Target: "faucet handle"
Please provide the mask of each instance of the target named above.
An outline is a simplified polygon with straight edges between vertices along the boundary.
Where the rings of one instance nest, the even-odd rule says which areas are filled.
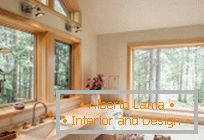
[[[45,118],[48,116],[45,114],[44,114],[40,116],[39,119],[39,123],[43,123]]]
[[[39,123],[43,123],[44,121],[44,117],[42,116],[40,117],[39,118]]]
[[[27,129],[28,127],[28,122],[23,122],[22,130],[23,129]]]

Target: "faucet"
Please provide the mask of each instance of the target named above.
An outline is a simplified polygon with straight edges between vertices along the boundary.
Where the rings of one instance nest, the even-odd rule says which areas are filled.
[[[47,111],[47,107],[45,103],[41,102],[36,102],[33,107],[33,111],[32,122],[32,126],[35,126],[36,124],[35,115],[36,107],[38,104],[42,104],[43,105],[45,110],[44,114],[46,117]]]

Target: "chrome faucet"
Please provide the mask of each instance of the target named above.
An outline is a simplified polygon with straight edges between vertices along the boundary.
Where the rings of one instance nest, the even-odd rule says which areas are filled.
[[[46,117],[47,113],[47,107],[45,103],[41,102],[36,102],[33,107],[33,111],[32,122],[32,126],[35,126],[36,124],[35,115],[36,107],[38,104],[42,104],[44,107],[45,111],[43,115]]]

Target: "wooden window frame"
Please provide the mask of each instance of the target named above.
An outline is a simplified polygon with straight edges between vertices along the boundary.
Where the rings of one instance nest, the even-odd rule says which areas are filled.
[[[195,46],[204,45],[204,38],[197,38],[195,39],[174,40],[160,41],[144,42],[136,42],[130,43],[128,44],[127,55],[127,88],[128,90],[132,90],[133,88],[133,84],[132,86],[133,81],[132,76],[133,78],[133,54],[134,50],[141,49],[146,49],[163,48],[175,48],[182,47]],[[181,112],[183,111],[187,112],[192,113],[192,111],[188,109],[168,109],[166,110],[173,111],[177,111]],[[130,100],[131,103],[132,101],[130,99],[134,98],[131,96],[133,95],[129,95],[128,98]],[[198,112],[204,115],[204,111],[202,110]]]
[[[71,84],[71,88],[74,90],[81,89],[81,52],[80,43],[73,42],[68,36],[68,38],[62,35],[58,35],[54,33],[51,33],[50,36],[49,43],[47,50],[48,55],[47,56],[47,69],[49,69],[49,71],[47,71],[47,93],[49,93],[49,95],[47,97],[47,101],[51,103],[51,102],[55,101],[54,86],[55,86],[54,82],[55,82],[54,76],[55,66],[55,42],[58,41],[72,45],[71,46],[72,51],[71,60],[71,77],[72,81]],[[49,87],[51,86],[52,88]],[[51,75],[53,76],[50,76]]]
[[[69,65],[71,66],[70,71],[71,71],[70,74],[70,80],[69,85],[70,83],[70,89],[68,90],[72,90],[73,89],[72,80],[72,73],[74,73],[73,69],[72,68],[74,65],[72,59],[72,55],[73,51],[72,53],[73,47],[69,42],[64,42],[64,41],[60,39],[59,41],[59,39],[55,39],[54,41],[55,45],[54,47],[55,53],[55,65],[56,63],[56,43],[60,43],[66,45],[67,45],[67,48],[69,46],[71,50],[69,55],[71,56],[68,56],[70,60]],[[56,65],[55,67],[55,73],[56,71]],[[54,81],[56,82],[55,79]]]
[[[70,44],[73,46],[72,53],[72,64],[73,62],[72,71],[73,71],[72,76],[72,85],[73,89],[81,90],[81,39],[62,31],[56,29],[45,25],[36,21],[22,17],[5,10],[1,9],[0,10],[0,24],[9,27],[13,28],[30,33],[35,34],[36,36],[36,48],[35,52],[36,57],[35,59],[36,67],[35,78],[36,76],[35,83],[35,93],[36,100],[41,101],[42,101],[48,104],[56,102],[55,101],[54,92],[54,73],[55,65],[54,67],[55,62],[53,58],[55,50],[54,51],[55,44],[54,40],[57,39],[57,40],[61,40]]]
[[[72,65],[71,71],[72,75],[71,76],[72,81],[71,86],[73,90],[80,89],[81,89],[81,78],[80,80],[81,74],[81,50],[80,45],[81,47],[80,43],[74,42],[70,40],[71,39],[65,37],[61,35],[56,35],[55,33],[54,37],[54,41],[61,41],[61,42],[65,43],[70,44],[72,49],[71,62],[71,67]],[[54,43],[55,46],[55,42]]]
[[[34,54],[34,70],[33,68],[34,72],[34,79],[33,83],[34,81],[33,95],[34,93],[33,97],[35,98],[31,99],[27,99],[26,101],[23,102],[26,103],[30,103],[35,102],[37,97],[36,91],[37,89],[36,90],[37,79],[36,81],[37,75],[36,76],[37,68],[36,60],[37,54],[37,33],[33,31],[26,29],[28,28],[21,27],[17,25],[18,26],[12,25],[7,23],[2,20],[1,22],[0,20],[0,25],[3,26],[16,30],[30,34],[34,36],[34,49],[33,54],[34,52],[33,56]],[[8,104],[4,104],[0,106],[0,108],[8,107],[12,106],[12,103],[6,103]]]

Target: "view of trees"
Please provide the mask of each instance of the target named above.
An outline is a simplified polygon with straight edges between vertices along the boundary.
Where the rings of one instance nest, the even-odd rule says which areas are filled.
[[[194,46],[190,47],[169,48],[149,49],[145,49],[143,50],[139,49],[134,51],[133,58],[133,85],[134,89],[139,90],[194,90],[194,89],[198,90],[199,98],[199,103],[201,106],[204,105],[204,48],[200,46]],[[180,106],[193,106],[193,95],[157,95],[159,96],[151,95],[139,95],[136,97],[138,102],[143,101],[159,101],[159,100],[168,102],[172,100],[180,104]]]
[[[11,72],[5,75],[4,88],[0,90],[0,91],[4,90],[3,94],[0,93],[0,105],[1,105],[18,101],[24,101],[30,99],[34,99],[34,86],[35,78],[34,74],[35,70],[34,68],[35,36],[32,34],[24,32],[3,26],[0,26],[0,48],[9,48],[10,52],[14,59],[13,61],[7,61],[9,62],[13,62],[13,67]],[[56,54],[55,59],[55,89],[66,90],[71,88],[71,45],[59,42],[56,42],[55,51]],[[5,65],[5,60],[0,56],[0,66]],[[0,80],[2,81],[4,78],[3,74],[0,74]]]
[[[56,42],[55,49],[55,89],[62,90],[67,90],[71,89],[71,46],[68,44],[63,43],[59,42]]]
[[[0,105],[17,101],[23,101],[29,99],[33,99],[34,94],[34,58],[35,36],[29,33],[24,32],[6,27],[4,26],[0,26],[0,48],[9,48],[11,52],[13,55],[14,61],[14,65],[13,69],[10,73],[5,75],[4,90],[4,94],[0,96]],[[1,66],[4,60],[0,59],[0,64]],[[0,75],[0,80],[2,80],[4,76]]]

